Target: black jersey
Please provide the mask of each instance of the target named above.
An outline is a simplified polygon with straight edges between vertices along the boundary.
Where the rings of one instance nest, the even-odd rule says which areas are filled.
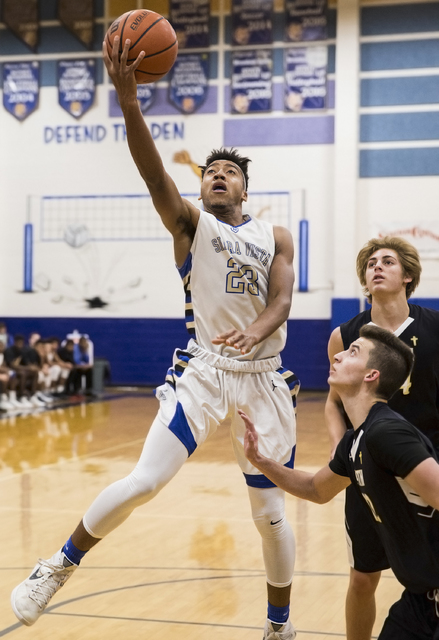
[[[418,430],[383,402],[377,402],[371,409],[364,423],[356,431],[348,430],[338,445],[334,458],[329,464],[332,471],[339,475],[348,477],[368,507],[369,514],[365,513],[380,537],[390,565],[398,580],[409,590],[416,593],[423,593],[439,587],[439,513],[425,503],[419,495],[415,494],[404,479],[415,467],[428,458],[437,456],[431,442]]]
[[[439,451],[439,312],[413,304],[409,304],[410,313],[408,317],[414,320],[404,328],[403,323],[401,333],[396,332],[397,336],[411,348],[415,356],[414,367],[410,376],[404,384],[392,397],[389,401],[389,406],[403,416],[425,434]],[[371,322],[371,309],[359,314],[346,323],[340,325],[342,341],[345,349],[359,337],[359,331],[362,326]]]

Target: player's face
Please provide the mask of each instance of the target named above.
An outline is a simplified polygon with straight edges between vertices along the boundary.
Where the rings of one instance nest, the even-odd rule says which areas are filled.
[[[379,296],[385,294],[389,294],[400,293],[413,278],[404,275],[402,266],[397,253],[391,249],[384,248],[378,250],[371,255],[367,263],[365,275],[367,288],[372,296]]]
[[[247,199],[247,194],[245,190],[244,179],[242,172],[236,164],[227,160],[217,160],[211,164],[206,168],[201,186],[201,196],[205,206],[227,204],[231,202],[238,204]]]
[[[370,341],[360,337],[350,345],[348,349],[335,355],[329,374],[328,382],[333,388],[338,389],[349,388],[356,389],[361,385],[368,370],[367,364],[369,359],[369,353],[373,345]]]

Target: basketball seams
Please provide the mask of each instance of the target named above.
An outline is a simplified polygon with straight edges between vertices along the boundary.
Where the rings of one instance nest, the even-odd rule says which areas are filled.
[[[164,49],[151,54],[147,55],[144,56],[143,60],[156,56],[167,51],[171,49],[177,44],[177,40],[176,39],[173,43]],[[131,63],[137,59],[138,58],[127,59],[127,63]],[[136,70],[139,71],[139,69]]]
[[[162,16],[153,11],[136,10],[128,12],[112,23],[107,31],[105,39],[110,54],[114,55],[114,37],[119,36],[120,40],[119,58],[126,40],[135,37],[128,48],[127,65],[132,65],[138,58],[139,52],[144,51],[144,55],[134,73],[138,85],[142,84],[157,81],[169,72],[175,61],[178,50],[178,41],[171,24]],[[140,32],[134,33],[138,28]]]
[[[119,52],[122,53],[123,45],[124,44],[123,35],[124,29],[129,18],[134,12],[135,11],[132,11],[128,13],[125,19],[121,30],[120,37],[120,41]]]
[[[130,46],[130,50],[137,45],[140,40],[144,37],[149,30],[150,30],[157,24],[164,19],[162,16],[160,18],[156,20],[146,28],[144,32],[139,35],[137,40]]]
[[[120,46],[119,50],[121,54],[123,31],[126,23],[131,14],[135,12],[133,11],[129,12],[128,12],[127,16],[123,24],[120,36]],[[108,48],[109,46],[110,52],[112,52],[113,46],[112,42],[110,40],[108,30],[107,31],[106,36],[105,40]],[[119,25],[115,35],[117,35],[117,31],[119,30]]]

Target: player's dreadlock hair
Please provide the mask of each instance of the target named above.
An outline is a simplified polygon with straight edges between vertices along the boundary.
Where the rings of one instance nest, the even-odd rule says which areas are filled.
[[[368,324],[362,326],[359,332],[360,336],[372,342],[374,347],[369,354],[368,367],[378,369],[380,373],[377,395],[387,401],[404,383],[410,374],[414,363],[414,355],[409,346],[405,344],[402,340],[389,331],[375,325]]]
[[[252,161],[249,158],[241,156],[233,147],[229,149],[223,148],[212,150],[208,157],[206,158],[205,165],[200,167],[202,174],[202,179],[204,176],[205,170],[214,162],[218,160],[227,160],[237,165],[241,170],[244,176],[245,188],[247,191],[249,182],[248,169],[248,163]]]

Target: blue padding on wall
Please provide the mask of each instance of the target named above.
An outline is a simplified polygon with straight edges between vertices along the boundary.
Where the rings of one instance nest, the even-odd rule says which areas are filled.
[[[157,386],[163,383],[168,369],[172,361],[173,350],[177,347],[185,347],[188,341],[188,334],[185,327],[184,319],[177,319],[63,318],[39,318],[3,317],[11,334],[22,333],[27,337],[32,331],[38,331],[43,337],[56,336],[62,338],[75,329],[89,335],[94,344],[95,357],[107,358],[111,365],[112,383],[119,385],[138,385]],[[288,340],[282,355],[283,366],[292,371],[300,378],[303,389],[326,389],[328,370],[326,350],[330,332],[330,320],[288,320]]]
[[[422,40],[369,43],[365,43],[361,45],[361,71],[421,68],[429,68],[439,66],[439,39],[428,39]]]
[[[273,117],[264,119],[247,117],[243,119],[238,116],[224,121],[224,135],[223,142],[224,146],[259,146],[292,145],[334,144],[334,116],[322,116],[312,117]]]
[[[427,3],[400,4],[396,4],[373,7],[363,7],[361,11],[361,35],[373,35],[407,33],[425,32],[436,31],[439,23],[439,4],[435,3]]]
[[[360,177],[364,178],[377,177],[439,175],[439,146],[434,148],[381,149],[369,150],[360,150]]]
[[[333,298],[331,305],[332,314],[331,323],[331,331],[344,322],[349,320],[360,312],[360,300],[357,298]]]
[[[428,104],[439,102],[439,76],[421,76],[417,77],[379,78],[361,80],[361,106],[365,107],[370,106],[393,105]]]
[[[389,141],[420,140],[432,140],[439,139],[439,112],[433,112],[396,113],[386,114],[369,114],[360,116],[360,142]]]

